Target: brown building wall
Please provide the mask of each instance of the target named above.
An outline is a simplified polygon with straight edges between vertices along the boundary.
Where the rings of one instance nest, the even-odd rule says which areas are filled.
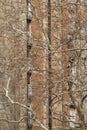
[[[25,113],[25,112],[24,108],[18,107],[20,106],[13,104],[13,106],[5,96],[5,90],[7,86],[9,78],[10,78],[9,89],[9,96],[15,101],[26,104],[26,71],[25,67],[26,51],[26,37],[25,33],[26,25],[26,16],[25,12],[26,8],[26,4],[24,1],[16,0],[18,1],[4,0],[6,1],[1,0],[0,3],[1,6],[0,11],[0,109],[1,107],[0,114],[0,129],[3,130],[5,129],[10,130],[14,130],[25,129],[25,121],[23,120],[24,123],[20,122],[14,123],[9,123],[10,121],[15,120],[17,121],[24,117]]]
[[[43,18],[43,12],[42,7],[43,9],[43,5],[42,1],[32,1],[33,4],[35,8],[35,10],[32,9],[32,7],[30,8],[34,11],[32,11],[33,15],[33,18],[31,24],[31,30],[33,39],[32,44],[32,48],[30,54],[31,62],[33,69],[31,78],[32,90],[32,101],[31,105],[39,120],[43,123],[44,119],[44,107],[43,109],[44,105],[43,105],[44,103],[44,97],[45,89],[44,91],[45,87],[44,89],[45,83],[44,85],[45,81],[45,77],[44,68],[45,70],[44,61],[44,49],[43,45],[44,47],[43,36],[43,23],[42,25],[43,21],[42,22]],[[32,129],[34,130],[39,129],[37,130],[41,129],[38,124],[34,122],[33,124],[33,128]]]
[[[51,86],[52,93],[51,97],[52,103],[51,101],[52,121],[52,129],[60,130],[61,126],[65,126],[69,127],[69,124],[66,123],[63,125],[62,119],[66,120],[69,116],[69,98],[67,93],[68,87],[68,80],[74,81],[80,84],[79,89],[81,89],[81,84],[80,79],[83,84],[83,88],[86,88],[86,72],[85,70],[86,66],[86,62],[83,63],[83,59],[85,60],[87,56],[86,50],[82,53],[81,49],[83,45],[83,47],[87,48],[86,44],[86,20],[87,22],[86,15],[86,7],[82,6],[86,3],[82,0],[78,6],[77,6],[75,1],[71,0],[70,2],[75,2],[74,5],[70,4],[69,1],[60,1],[52,0],[51,3],[51,34],[50,33],[51,39],[51,43],[49,46],[48,31],[49,33],[48,16],[48,0],[40,1],[33,0],[31,5],[32,15],[33,16],[31,24],[29,26],[29,31],[31,31],[32,39],[32,48],[29,52],[29,57],[28,62],[31,62],[32,74],[30,78],[30,82],[32,86],[32,95],[31,102],[32,100],[31,106],[39,119],[44,124],[48,127],[49,117],[49,111],[48,100],[49,96],[48,87]],[[19,123],[7,123],[2,121],[2,117],[6,119],[17,120],[26,115],[26,110],[16,105],[9,103],[5,96],[4,89],[7,85],[9,77],[11,78],[9,89],[9,94],[13,100],[26,104],[27,88],[27,79],[26,75],[27,71],[25,68],[28,67],[28,63],[26,63],[27,52],[26,25],[26,0],[25,2],[21,0],[11,1],[6,0],[5,3],[1,0],[1,4],[0,15],[1,15],[0,22],[1,25],[0,30],[0,38],[1,42],[0,47],[0,82],[1,80],[0,89],[0,93],[1,93],[0,97],[1,101],[0,108],[0,121],[1,119],[0,125],[1,129],[23,130],[27,128],[26,127],[25,119]],[[33,122],[32,130],[36,130],[41,129],[36,122]],[[74,98],[78,97],[78,103],[81,96],[85,96],[86,92],[77,95],[73,94]],[[49,70],[49,54],[51,52],[51,67]],[[70,58],[74,58],[74,62],[71,68]],[[81,52],[80,63],[78,66],[79,52]],[[72,51],[67,49],[75,49],[73,48],[81,50],[80,51]],[[78,89],[73,84],[74,91]],[[82,110],[86,110],[85,106]],[[62,117],[66,116],[66,118]]]

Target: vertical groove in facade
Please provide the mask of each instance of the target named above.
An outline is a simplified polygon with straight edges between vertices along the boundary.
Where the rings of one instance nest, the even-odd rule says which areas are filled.
[[[48,84],[48,126],[49,130],[52,130],[52,83],[51,79],[52,73],[52,65],[51,52],[51,48],[50,48],[52,43],[51,40],[51,30],[52,32],[51,27],[51,0],[48,0],[48,41],[49,39],[48,48],[48,81],[49,79]]]

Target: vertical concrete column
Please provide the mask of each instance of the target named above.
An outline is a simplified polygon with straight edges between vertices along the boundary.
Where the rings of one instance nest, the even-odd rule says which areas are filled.
[[[68,84],[67,79],[69,73],[68,72],[68,67],[67,69],[68,63],[68,52],[67,54],[68,46],[67,41],[68,27],[67,28],[68,22],[68,12],[67,1],[66,0],[62,0],[61,3],[62,6],[61,11],[62,15],[61,13],[62,17],[62,23],[61,21],[62,29],[62,38],[61,36],[62,42],[62,64],[63,74],[63,78],[66,80],[62,82],[62,93],[63,91],[62,100],[62,108],[63,116],[62,129],[65,129],[69,127],[69,123],[67,121],[67,116],[69,112],[69,108],[67,107],[66,106],[66,105],[69,101],[69,97],[67,89]]]

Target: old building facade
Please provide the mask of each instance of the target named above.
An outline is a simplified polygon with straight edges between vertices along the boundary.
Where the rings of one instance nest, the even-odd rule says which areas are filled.
[[[7,129],[8,130],[41,130],[41,123],[50,130],[60,130],[81,129],[86,129],[86,117],[87,110],[85,105],[86,101],[86,88],[87,80],[86,76],[87,74],[86,70],[87,66],[87,16],[87,3],[83,0],[43,0],[39,1],[35,0],[25,0],[27,1],[19,0],[5,0],[5,2],[2,0],[0,2],[1,9],[0,10],[0,41],[1,39],[0,48],[0,94],[0,129],[3,130]],[[15,103],[12,103],[6,95],[6,92],[8,92],[9,96]],[[32,108],[34,114],[27,108]],[[37,119],[41,122],[38,122],[34,119]]]

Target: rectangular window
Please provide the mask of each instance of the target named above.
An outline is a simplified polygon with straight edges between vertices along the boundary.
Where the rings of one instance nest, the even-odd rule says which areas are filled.
[[[75,109],[71,109],[73,110],[70,110],[70,128],[76,128],[75,121],[76,123],[76,113]]]

